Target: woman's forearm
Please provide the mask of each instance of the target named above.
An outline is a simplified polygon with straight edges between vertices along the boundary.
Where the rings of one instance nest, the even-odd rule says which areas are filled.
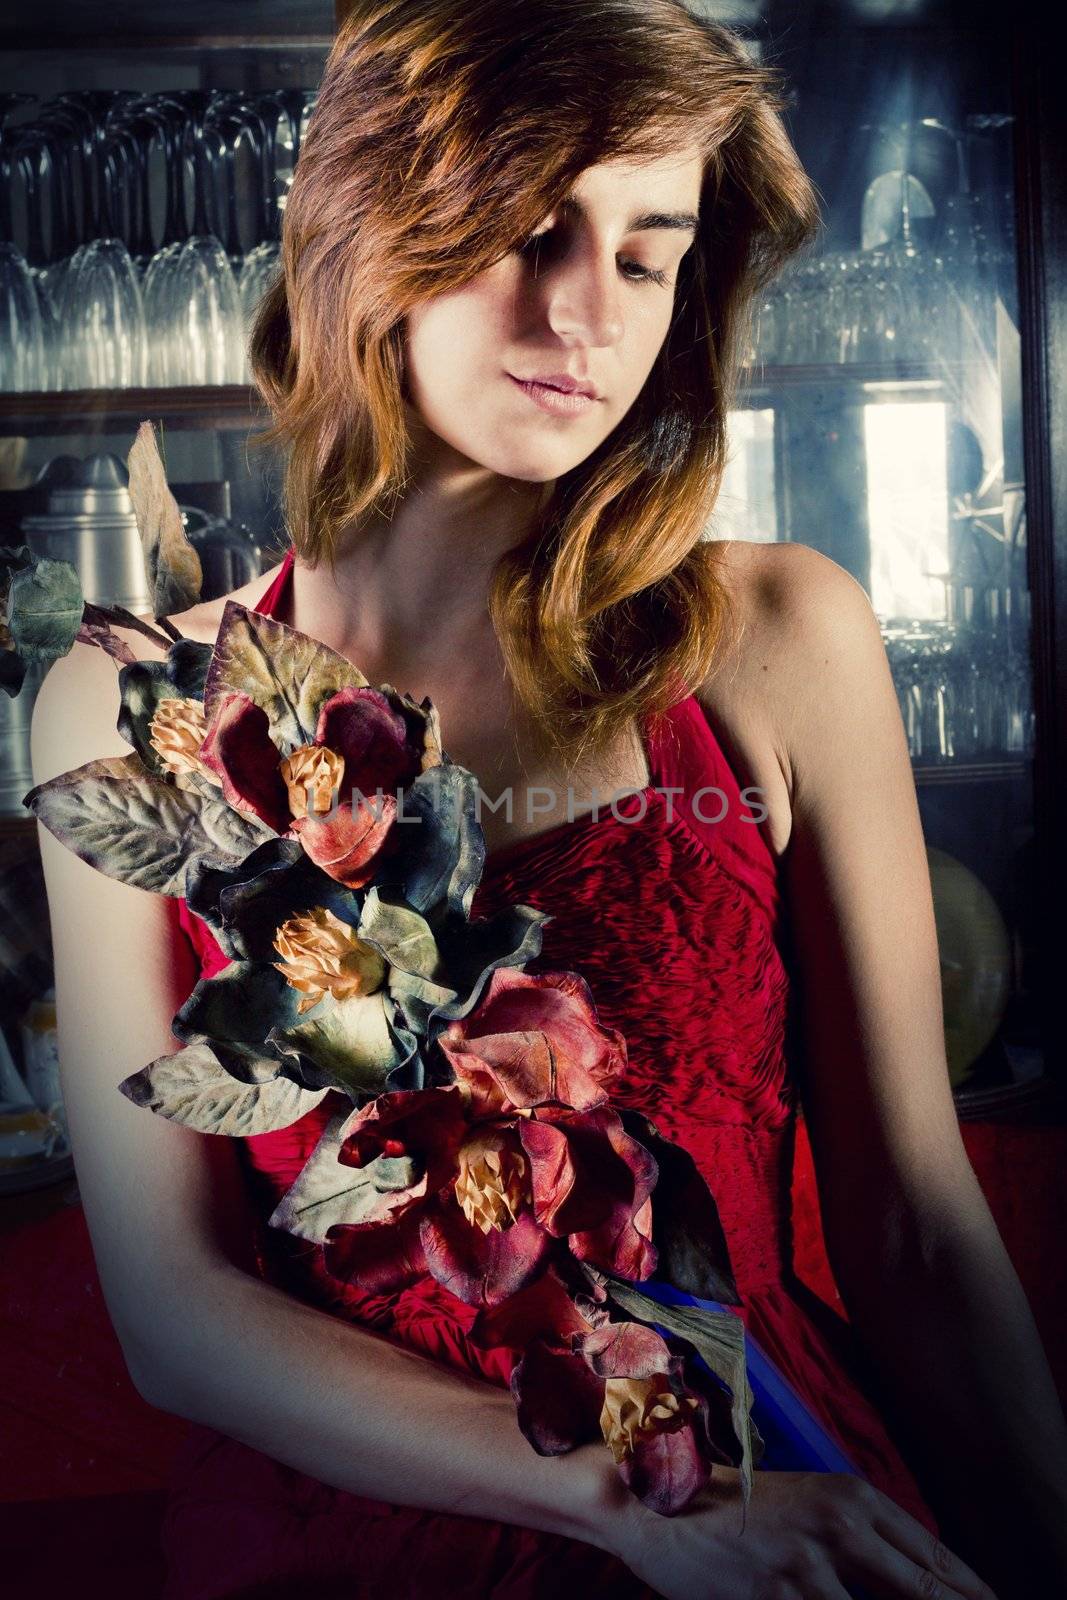
[[[172,1317],[153,1316],[153,1345],[134,1372],[141,1392],[154,1406],[212,1427],[332,1486],[379,1500],[519,1524],[614,1550],[613,1523],[624,1518],[630,1494],[616,1473],[607,1447],[596,1441],[558,1457],[540,1457],[519,1430],[511,1394],[482,1379],[457,1372],[303,1302],[236,1268],[221,1266],[212,1271],[193,1305],[174,1305]]]
[[[996,1587],[1002,1599],[1063,1591],[1026,1585],[1032,1580],[1067,1582],[1067,1426],[1029,1305],[973,1173],[935,1206],[923,1207],[922,1223],[899,1206],[882,1251],[870,1251],[862,1264],[858,1255],[835,1269],[849,1315],[884,1389],[884,1398],[900,1423],[947,1542]]]

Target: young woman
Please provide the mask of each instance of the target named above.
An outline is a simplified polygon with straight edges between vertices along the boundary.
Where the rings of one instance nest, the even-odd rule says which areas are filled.
[[[1044,1594],[1037,1575],[1066,1575],[1064,1423],[1030,1313],[962,1148],[948,1086],[931,894],[908,756],[878,625],[861,587],[804,544],[758,547],[703,539],[722,476],[726,414],[753,295],[815,231],[815,197],[781,125],[774,83],[729,34],[667,0],[360,0],[337,38],[285,214],[283,277],[261,311],[253,343],[255,372],[289,452],[287,506],[292,547],[280,567],[233,597],[320,639],[380,680],[436,702],[448,750],[504,808],[482,810],[489,854],[472,915],[520,900],[551,912],[538,969],[582,971],[604,1022],[627,1036],[625,1100],[693,1153],[719,1203],[748,1324],[864,1475],[758,1471],[744,1534],[737,1533],[738,1474],[716,1467],[707,1492],[675,1519],[653,1514],[624,1488],[603,1445],[543,1459],[518,1432],[503,1353],[481,1354],[466,1339],[472,1313],[430,1280],[377,1296],[329,1280],[317,1250],[264,1223],[320,1136],[327,1102],[290,1129],[242,1141],[206,1137],[132,1107],[115,1084],[174,1045],[168,1023],[197,980],[226,960],[189,908],[107,880],[41,832],[55,944],[61,1056],[80,1184],[108,1304],[134,1380],[148,1401],[196,1423],[169,1502],[167,1600],[253,1595],[536,1596],[555,1586],[589,1595],[842,1600],[847,1594],[977,1600]],[[34,781],[128,747],[116,733],[115,665],[79,645],[48,674],[33,721]],[[811,1129],[829,1253],[852,1326],[805,1291],[790,1267],[788,1196],[794,1122],[801,1101]],[[186,636],[214,640],[221,599],[172,618]],[[620,789],[642,804],[604,809]]]

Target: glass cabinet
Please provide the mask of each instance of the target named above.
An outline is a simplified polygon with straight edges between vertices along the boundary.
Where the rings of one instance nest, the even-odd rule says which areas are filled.
[[[1034,584],[1054,535],[1049,516],[1035,519],[1026,487],[1024,342],[1040,312],[1021,270],[1018,223],[1035,203],[1018,127],[1036,108],[1018,92],[1026,42],[981,8],[872,4],[762,8],[748,22],[753,48],[788,74],[791,132],[822,197],[823,236],[765,296],[753,328],[748,379],[733,425],[732,462],[709,536],[806,542],[833,558],[862,584],[879,619],[906,731],[927,847],[939,938],[948,1061],[960,1115],[1054,1114],[1064,1035],[1047,984],[1050,927],[1040,911],[1053,862],[1052,843],[1039,832],[1038,762],[1051,730],[1038,714],[1042,685],[1035,683]]]
[[[817,245],[763,298],[754,321],[744,384],[731,420],[731,464],[707,537],[806,542],[833,558],[865,587],[881,625],[912,760],[936,903],[949,1067],[960,1116],[1059,1116],[1064,1024],[1056,1000],[1047,911],[1063,886],[1055,818],[1064,782],[1056,757],[1055,667],[1063,652],[1050,576],[1064,564],[1050,477],[1030,492],[1052,459],[1041,385],[1048,273],[1040,222],[1040,98],[1023,92],[1029,25],[1011,34],[982,6],[859,0],[833,6],[760,0],[689,0],[692,8],[731,23],[787,76],[790,130],[821,195],[824,227]],[[206,599],[273,565],[284,548],[277,458],[249,444],[260,422],[243,356],[248,316],[277,268],[280,221],[335,21],[328,0],[248,6],[185,5],[181,34],[135,9],[108,7],[84,3],[37,33],[30,6],[15,6],[0,65],[0,544],[48,540],[48,554],[133,538],[122,465],[142,418],[161,424],[168,475],[204,555]],[[30,783],[28,729],[37,674],[14,700],[0,695],[0,1026],[14,1070],[23,1072],[50,985],[48,929],[33,820],[18,803]],[[88,599],[115,601],[101,575],[97,592],[82,575]]]

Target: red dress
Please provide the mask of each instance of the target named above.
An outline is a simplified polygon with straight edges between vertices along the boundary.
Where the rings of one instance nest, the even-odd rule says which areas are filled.
[[[540,955],[528,971],[579,970],[591,987],[601,1021],[625,1034],[629,1067],[613,1098],[642,1111],[695,1158],[716,1197],[748,1328],[864,1475],[935,1533],[937,1524],[863,1387],[862,1357],[850,1325],[796,1279],[791,1263],[790,1195],[797,1095],[787,1064],[789,982],[782,945],[775,863],[696,698],[688,696],[645,730],[651,785],[597,819],[583,816],[489,853],[470,914],[484,917],[516,901],[550,912]],[[652,1593],[619,1562],[584,1543],[502,1523],[387,1504],[329,1487],[213,1430],[194,1426],[175,1474],[163,1529],[169,1574],[164,1600],[264,1595],[337,1595],[522,1600],[572,1585],[585,1595],[643,1600]],[[239,1141],[261,1228],[256,1250],[262,1274],[302,1299],[506,1388],[511,1362],[506,1351],[479,1352],[464,1337],[476,1313],[429,1278],[401,1291],[375,1296],[342,1286],[326,1274],[318,1247],[265,1224],[344,1098],[334,1091],[290,1128]],[[228,963],[209,931],[182,901],[179,916],[208,977]],[[272,615],[292,569],[292,550],[255,610]]]

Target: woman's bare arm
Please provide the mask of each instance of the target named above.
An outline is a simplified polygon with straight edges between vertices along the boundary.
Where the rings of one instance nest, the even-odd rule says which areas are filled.
[[[931,884],[906,740],[877,619],[863,588],[835,563],[802,545],[776,551],[763,628],[748,636],[778,683],[776,702],[790,711],[777,720],[792,786],[793,832],[785,859],[801,994],[803,1100],[811,1137],[829,1259],[852,1321],[884,1384],[891,1408],[914,1442],[912,1453],[950,1542],[1008,1597],[1020,1591],[1026,1561],[1060,1563],[1059,1578],[1067,1582],[1067,1429],[1033,1318],[963,1147],[948,1079]]]
[[[176,902],[112,881],[39,828],[52,924],[62,1080],[82,1198],[105,1298],[134,1382],[149,1403],[209,1425],[341,1489],[399,1503],[511,1522],[611,1547],[614,1517],[625,1517],[630,1496],[599,1442],[560,1457],[540,1457],[519,1432],[511,1394],[481,1380],[462,1375],[298,1300],[256,1277],[249,1247],[253,1229],[234,1147],[227,1137],[202,1135],[135,1106],[117,1090],[118,1082],[156,1057],[179,1048],[169,1021],[198,978],[190,947],[176,921]],[[98,649],[80,644],[51,668],[38,695],[31,732],[35,783],[100,756],[130,753],[115,727],[119,703],[116,666]],[[153,653],[131,633],[136,654]]]

